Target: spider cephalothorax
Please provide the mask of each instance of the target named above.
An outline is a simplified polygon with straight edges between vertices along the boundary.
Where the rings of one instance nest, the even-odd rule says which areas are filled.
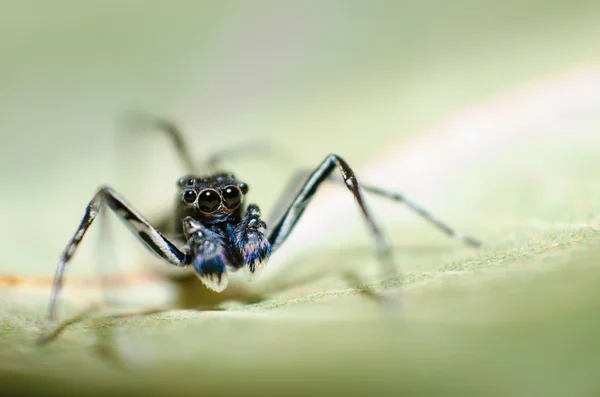
[[[227,287],[227,271],[234,271],[246,266],[251,273],[266,263],[271,251],[271,244],[265,236],[266,224],[260,218],[261,214],[257,206],[253,204],[249,205],[245,213],[242,203],[248,188],[247,184],[238,180],[230,173],[217,173],[204,177],[198,177],[189,175],[179,179],[178,186],[180,190],[177,196],[176,203],[175,231],[185,237],[184,250],[187,254],[187,263],[191,264],[201,281],[210,289],[219,292]]]
[[[200,220],[206,224],[222,223],[231,219],[240,218],[242,211],[242,204],[244,199],[244,195],[248,192],[248,188],[247,184],[236,179],[234,175],[230,173],[219,173],[208,176],[202,177],[197,177],[189,175],[179,179],[177,183],[179,190],[176,201],[177,222],[188,216]]]

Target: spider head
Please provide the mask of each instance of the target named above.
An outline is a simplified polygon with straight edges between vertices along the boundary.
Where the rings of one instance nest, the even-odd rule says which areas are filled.
[[[198,177],[190,175],[180,178],[177,183],[179,190],[177,204],[181,211],[183,217],[190,216],[196,219],[207,222],[214,223],[225,221],[233,214],[241,214],[242,204],[244,196],[248,190],[248,185],[236,179],[234,175],[230,173],[218,173],[204,177]]]

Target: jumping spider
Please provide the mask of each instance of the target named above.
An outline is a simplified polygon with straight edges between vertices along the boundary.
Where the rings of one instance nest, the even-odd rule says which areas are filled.
[[[363,191],[379,195],[398,202],[402,202],[448,235],[472,246],[479,246],[479,242],[454,230],[431,215],[417,204],[406,199],[403,195],[360,183],[352,169],[339,155],[329,154],[316,169],[300,178],[301,185],[296,187],[295,197],[278,221],[268,229],[257,204],[242,205],[249,186],[230,172],[216,172],[209,175],[197,175],[190,153],[179,130],[170,122],[159,119],[147,120],[148,126],[162,130],[170,135],[181,158],[186,165],[190,174],[179,179],[177,183],[178,190],[174,215],[175,235],[180,237],[177,241],[166,237],[117,192],[107,186],[100,188],[89,203],[79,226],[60,257],[55,275],[46,319],[48,330],[52,327],[56,316],[57,298],[63,284],[66,267],[93,221],[104,208],[112,210],[150,251],[171,265],[184,268],[192,267],[197,276],[206,287],[217,292],[223,291],[228,285],[228,272],[246,268],[252,273],[266,264],[267,260],[287,239],[314,195],[323,182],[329,179],[336,169],[340,172],[343,182],[355,199],[374,238],[376,254],[383,270],[389,274],[394,268],[388,244],[366,204]]]

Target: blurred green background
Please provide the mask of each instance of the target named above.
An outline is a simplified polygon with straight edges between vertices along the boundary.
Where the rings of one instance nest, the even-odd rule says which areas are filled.
[[[375,394],[595,396],[600,393],[598,260],[598,224],[600,207],[600,2],[596,1],[302,1],[57,1],[4,2],[0,16],[0,162],[4,188],[0,200],[1,274],[43,281],[36,287],[0,286],[0,368],[3,386],[49,394],[126,392],[150,394],[246,394],[281,395],[288,392],[356,395]],[[460,230],[481,238],[485,246],[476,252],[447,239],[407,211],[375,198],[369,202],[392,242],[402,277],[376,281],[376,265],[364,225],[346,192],[324,187],[288,243],[255,282],[231,285],[269,299],[254,305],[227,304],[224,311],[200,311],[179,307],[153,316],[88,320],[70,327],[46,348],[35,347],[55,261],[99,185],[111,184],[148,217],[159,217],[172,203],[176,179],[185,171],[161,134],[128,135],[119,130],[118,117],[131,109],[167,117],[180,124],[199,159],[221,148],[264,141],[280,155],[233,158],[226,165],[251,186],[251,197],[267,214],[295,169],[315,167],[330,151],[342,155],[358,172],[361,180],[402,191]],[[105,271],[133,273],[152,259],[118,223],[112,229],[118,262]],[[159,280],[150,288],[127,286],[124,301],[172,303],[179,287]],[[371,287],[395,303],[382,307],[342,282],[336,272],[345,267],[358,268]],[[97,252],[92,230],[68,273],[75,278],[98,274],[93,264]],[[75,290],[65,297],[65,319],[91,302]],[[292,284],[324,271],[329,277],[273,295],[274,285]]]

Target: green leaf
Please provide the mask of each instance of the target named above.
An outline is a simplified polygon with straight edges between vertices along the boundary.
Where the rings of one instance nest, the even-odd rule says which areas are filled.
[[[12,47],[1,66],[0,99],[19,108],[0,117],[33,134],[12,134],[2,154],[3,175],[15,188],[3,195],[5,257],[0,266],[0,374],[1,389],[48,395],[110,394],[279,395],[297,394],[390,395],[597,395],[599,359],[600,205],[600,103],[598,2],[504,2],[492,5],[464,0],[446,3],[343,2],[214,6],[191,5],[187,7],[103,3],[75,9],[66,2],[41,7],[35,15],[48,16],[39,20],[20,6],[6,13],[2,43]],[[476,251],[446,237],[401,206],[370,196],[369,203],[393,246],[400,275],[381,280],[368,235],[352,199],[343,188],[323,187],[290,239],[253,283],[237,274],[222,296],[205,290],[196,279],[161,273],[130,235],[115,223],[113,241],[119,265],[102,270],[110,275],[106,294],[112,304],[104,310],[92,310],[103,298],[104,284],[96,271],[93,229],[70,267],[60,317],[68,323],[50,344],[35,345],[43,325],[54,262],[97,185],[110,182],[146,214],[157,215],[174,193],[167,188],[181,170],[157,138],[139,139],[118,167],[107,132],[115,115],[133,102],[177,115],[182,106],[195,109],[181,120],[199,152],[256,139],[275,143],[289,160],[275,166],[232,159],[231,167],[251,185],[252,198],[267,214],[296,165],[314,167],[330,150],[339,153],[357,170],[361,181],[401,191],[459,230],[482,239],[483,247]],[[82,125],[64,126],[64,115],[23,117],[55,106],[81,118]],[[342,274],[358,274],[363,285],[348,284]],[[20,105],[14,99],[29,93],[33,99]],[[59,131],[49,139],[41,136],[46,131]],[[98,103],[85,102],[87,91]]]

